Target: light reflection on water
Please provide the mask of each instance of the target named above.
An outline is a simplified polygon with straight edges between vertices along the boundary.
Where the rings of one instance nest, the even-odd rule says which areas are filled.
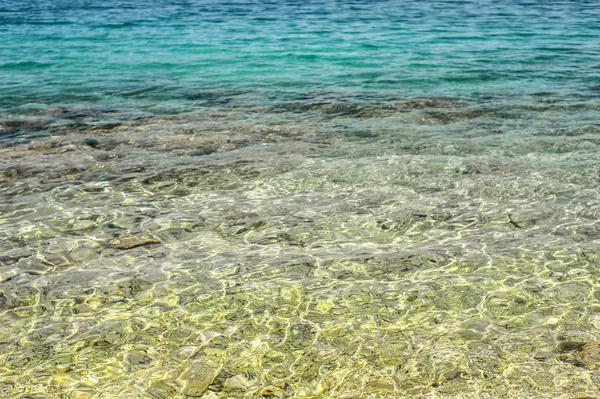
[[[500,106],[482,107],[470,101],[437,98],[355,104],[342,101],[321,104],[312,100],[270,109],[216,109],[170,117],[122,118],[84,108],[64,127],[64,114],[4,122],[4,130],[17,138],[3,143],[1,152],[0,389],[7,398],[98,398],[360,397],[518,398],[533,397],[582,397],[598,395],[598,332],[600,317],[596,291],[600,258],[598,217],[597,104],[571,111],[568,103],[546,106],[527,98],[510,109]]]

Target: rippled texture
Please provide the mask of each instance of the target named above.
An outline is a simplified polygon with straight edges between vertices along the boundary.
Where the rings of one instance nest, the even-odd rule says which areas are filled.
[[[371,2],[367,5],[351,2],[85,1],[4,1],[0,5],[0,340],[0,397],[14,399],[366,398],[600,398],[600,177],[600,8],[593,2]]]
[[[346,1],[245,1],[241,2],[197,1],[29,1],[4,0],[0,12],[0,84],[3,90],[0,106],[5,110],[37,108],[44,105],[95,103],[127,105],[152,112],[177,112],[215,103],[276,102],[304,91],[318,89],[416,95],[474,95],[491,92],[532,93],[543,91],[575,93],[588,97],[598,95],[598,52],[600,13],[595,1],[527,2],[459,1],[455,2],[389,1],[360,2]],[[210,95],[211,89],[230,88],[226,93]]]

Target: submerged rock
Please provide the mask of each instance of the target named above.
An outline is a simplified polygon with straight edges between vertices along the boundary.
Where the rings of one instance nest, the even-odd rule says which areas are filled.
[[[141,236],[132,236],[120,237],[110,242],[110,246],[117,249],[125,250],[148,245],[156,244],[160,243],[160,241],[151,236],[147,235]]]
[[[188,155],[193,156],[203,156],[213,154],[211,153],[217,152],[218,148],[215,146],[207,146],[192,152]]]
[[[265,398],[282,398],[286,395],[282,389],[275,387],[269,387],[267,388],[266,388],[262,391],[261,396]]]
[[[586,345],[584,342],[574,341],[566,341],[559,343],[557,347],[559,352],[565,353],[566,352],[571,352],[575,350],[579,349]]]
[[[33,250],[29,248],[17,248],[5,252],[4,254],[0,255],[0,262],[15,262],[23,258],[28,258],[34,254]]]
[[[232,391],[236,390],[243,391],[247,391],[252,385],[252,381],[249,381],[245,376],[241,375],[236,375],[226,380],[224,387],[227,390]]]
[[[585,367],[589,369],[593,369],[600,368],[600,342],[587,342],[589,343],[574,341],[566,341],[561,343],[557,346],[557,350],[563,354],[558,357],[563,361],[579,367]]]
[[[125,357],[125,359],[130,365],[138,367],[145,367],[150,365],[153,363],[153,359],[146,355],[146,353],[140,352],[131,352],[133,353],[128,353]]]
[[[162,381],[158,381],[153,384],[146,390],[146,394],[152,399],[170,399],[176,394],[177,390],[172,386]]]
[[[187,396],[198,397],[202,396],[207,389],[220,372],[220,367],[200,361],[192,364],[190,366],[186,371],[181,374],[177,381],[179,388],[179,392]]]
[[[592,369],[599,368],[600,366],[600,342],[590,342],[579,348],[576,357],[585,367]]]
[[[99,145],[99,141],[97,139],[91,138],[85,138],[83,141],[83,143],[91,147],[96,147]]]
[[[395,391],[395,385],[392,379],[379,379],[371,381],[367,384],[364,392],[368,394],[377,393],[383,394],[392,393]]]
[[[97,252],[92,249],[84,247],[79,247],[74,250],[69,254],[72,259],[76,261],[83,262],[87,262],[97,257]]]
[[[76,385],[79,381],[79,380],[76,375],[67,373],[60,373],[53,375],[51,378],[50,384],[53,385],[61,387],[66,387]]]

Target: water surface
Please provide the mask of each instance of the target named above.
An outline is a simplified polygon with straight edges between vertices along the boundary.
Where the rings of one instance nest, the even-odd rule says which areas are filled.
[[[600,165],[600,10],[593,1],[509,2],[444,1],[309,2],[137,1],[7,1],[0,6],[0,297],[0,392],[7,398],[113,399],[266,398],[580,398],[600,396],[600,309],[597,293],[600,261]]]

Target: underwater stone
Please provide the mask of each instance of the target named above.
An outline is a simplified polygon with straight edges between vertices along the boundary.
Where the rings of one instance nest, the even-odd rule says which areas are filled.
[[[549,353],[541,352],[537,352],[533,357],[535,360],[542,362],[547,360],[551,358],[553,356]]]
[[[52,243],[46,248],[44,252],[46,253],[58,255],[65,254],[77,248],[77,242],[73,240],[60,240],[62,241]]]
[[[147,366],[153,363],[153,359],[147,356],[143,353],[137,353],[133,352],[126,355],[126,361],[130,364],[134,366],[143,367]]]
[[[455,367],[445,371],[441,374],[441,377],[445,380],[451,380],[458,377],[460,374],[460,370],[457,368]]]
[[[472,330],[468,329],[462,329],[457,331],[457,334],[461,337],[466,340],[475,340],[477,341],[482,339],[483,335]]]
[[[215,146],[207,146],[192,152],[188,155],[193,156],[202,156],[209,155],[217,151],[218,148]]]
[[[97,253],[93,250],[89,248],[84,247],[80,247],[71,252],[69,255],[74,261],[85,262],[89,261],[97,257]]]
[[[161,381],[158,381],[151,385],[146,391],[147,395],[153,399],[169,399],[173,398],[177,391],[172,386]]]
[[[295,397],[302,398],[314,398],[315,396],[312,390],[306,387],[300,387],[296,389],[294,393],[295,395]]]
[[[177,383],[179,387],[179,392],[185,395],[196,397],[202,396],[209,386],[220,372],[220,367],[217,367],[206,364],[205,362],[200,361],[191,364],[189,368],[184,372],[180,376],[177,380]]]
[[[93,392],[81,390],[75,390],[77,391],[72,391],[70,396],[69,397],[69,398],[74,399],[88,399],[92,397],[93,393]]]
[[[558,351],[563,353],[566,352],[571,352],[578,349],[582,348],[586,344],[584,342],[570,341],[565,341],[558,344]]]
[[[134,298],[137,302],[142,303],[149,303],[153,300],[154,296],[152,292],[150,291],[143,291],[134,296]]]
[[[31,256],[33,255],[33,251],[29,248],[18,248],[16,249],[10,250],[4,253],[4,255],[0,256],[0,261],[4,262],[7,261],[16,261],[22,258],[26,258]]]
[[[391,381],[380,380],[376,380],[368,383],[364,392],[368,394],[371,393],[391,393],[395,391],[395,384]]]
[[[76,151],[77,149],[78,148],[74,145],[69,143],[60,147],[57,151],[58,154],[63,154],[61,153]]]
[[[56,363],[55,368],[59,373],[66,373],[71,370],[71,365],[69,364],[57,364]]]
[[[600,367],[600,342],[593,342],[586,344],[579,349],[577,356],[576,356],[581,363],[590,369],[594,369]]]
[[[265,357],[271,360],[278,360],[280,361],[285,358],[285,354],[282,352],[275,350],[271,350],[265,354]]]
[[[57,385],[63,387],[69,386],[77,384],[80,381],[74,377],[76,376],[66,373],[60,373],[52,376],[51,383],[53,385]]]
[[[228,390],[239,390],[246,391],[251,385],[249,381],[243,376],[239,375],[235,375],[227,380],[225,383],[225,389]]]
[[[185,360],[190,358],[198,352],[199,348],[195,346],[183,346],[174,352],[174,357],[180,360]]]
[[[124,250],[135,248],[140,246],[144,246],[161,243],[160,241],[151,236],[145,235],[143,236],[133,236],[121,237],[112,241],[110,245],[114,248]]]
[[[94,392],[83,390],[76,390],[71,392],[69,397],[72,399],[88,399],[92,397],[93,393]]]
[[[70,264],[70,263],[67,257],[60,255],[49,253],[44,253],[39,256],[39,260],[46,264],[53,266],[65,266]]]
[[[262,397],[271,398],[282,398],[286,395],[284,393],[281,389],[274,387],[270,387],[265,389],[262,391]]]
[[[83,141],[83,143],[91,147],[96,147],[99,145],[99,141],[93,138],[85,138]]]

